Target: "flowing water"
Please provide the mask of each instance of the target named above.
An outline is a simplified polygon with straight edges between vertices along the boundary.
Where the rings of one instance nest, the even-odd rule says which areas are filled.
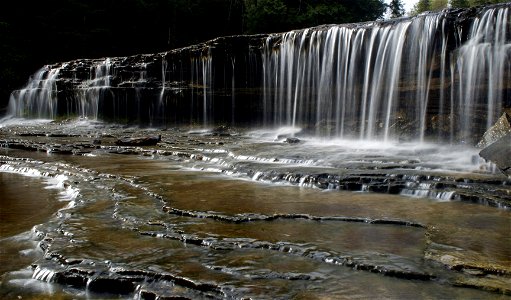
[[[2,272],[0,294],[5,298],[132,298],[151,299],[155,297],[288,299],[293,298],[317,299],[326,298],[456,298],[499,299],[510,293],[511,249],[510,182],[490,165],[477,159],[477,149],[429,144],[400,144],[320,139],[304,136],[299,143],[285,143],[285,137],[298,132],[292,127],[277,131],[168,129],[164,130],[131,128],[86,121],[67,121],[4,125],[0,130],[2,145],[0,156],[2,227]],[[115,146],[115,139],[128,135],[158,135],[163,136],[159,145],[142,147]]]
[[[488,129],[501,113],[507,74],[510,70],[509,9],[504,7],[486,10],[473,22],[466,43],[461,38],[464,34],[461,29],[451,29],[446,13],[431,14],[394,23],[314,28],[273,35],[267,38],[263,56],[265,125],[314,127],[316,135],[345,138],[359,138],[363,140],[391,140],[403,133],[398,125],[404,119],[415,119],[413,134],[423,141],[428,130],[428,120],[433,115],[440,120],[438,127],[446,127],[447,139],[452,141],[455,134],[466,137],[475,131],[475,118],[481,113]],[[448,53],[448,45],[463,43],[462,47]],[[454,126],[455,118],[462,118]]]
[[[331,25],[249,38],[251,45],[236,46],[247,37],[232,37],[158,54],[74,61],[45,66],[31,77],[26,87],[12,93],[8,114],[14,117],[54,118],[58,116],[82,117],[132,123],[137,125],[164,126],[171,124],[201,125],[205,127],[224,124],[274,128],[283,126],[300,127],[319,137],[390,141],[398,139],[426,141],[440,140],[451,143],[474,143],[511,104],[509,100],[511,65],[510,4],[502,4],[472,11],[447,10],[404,19],[357,24]]]

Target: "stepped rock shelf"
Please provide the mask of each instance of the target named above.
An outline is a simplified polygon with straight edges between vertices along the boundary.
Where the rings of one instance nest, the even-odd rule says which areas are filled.
[[[453,10],[388,21],[341,25],[328,25],[283,33],[218,38],[205,43],[161,53],[99,59],[82,59],[46,66],[33,75],[26,87],[12,93],[8,114],[19,117],[56,118],[66,116],[78,116],[137,125],[166,126],[195,124],[206,126],[221,124],[255,127],[296,126],[315,136],[387,140],[436,139],[452,142],[476,143],[484,133],[511,104],[511,94],[509,4],[463,10]]]

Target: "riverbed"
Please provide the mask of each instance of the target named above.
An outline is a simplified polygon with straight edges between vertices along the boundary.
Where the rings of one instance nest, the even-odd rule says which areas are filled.
[[[449,298],[505,299],[511,294],[511,182],[492,165],[479,158],[477,148],[429,143],[338,140],[304,136],[295,128],[253,130],[223,127],[208,129],[184,127],[159,129],[135,128],[85,120],[66,120],[61,122],[11,122],[0,127],[1,248],[2,259],[0,296],[6,298],[106,298],[153,299],[157,297],[286,299]],[[114,143],[121,137],[158,136],[162,139],[154,146],[119,146]]]

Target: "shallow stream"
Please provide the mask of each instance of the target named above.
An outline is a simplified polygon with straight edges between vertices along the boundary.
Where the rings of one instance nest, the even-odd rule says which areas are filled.
[[[299,139],[285,139],[294,134],[292,129],[249,131],[221,128],[216,130],[166,129],[138,129],[85,121],[67,121],[3,125],[0,129],[1,259],[0,298],[109,298],[150,299],[181,296],[188,298],[321,299],[414,298],[505,299],[511,294],[511,182],[490,164],[480,160],[474,148],[457,146],[325,140],[296,135]],[[161,135],[161,141],[155,146],[134,147],[114,145],[118,137]]]

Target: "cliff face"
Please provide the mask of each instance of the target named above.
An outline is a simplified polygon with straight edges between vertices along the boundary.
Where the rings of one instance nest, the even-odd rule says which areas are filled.
[[[13,92],[8,112],[14,116],[54,118],[58,116],[78,116],[132,124],[159,126],[194,124],[205,126],[220,124],[251,126],[298,126],[315,135],[372,139],[415,138],[421,139],[436,138],[453,141],[465,141],[477,139],[511,103],[510,28],[509,4],[466,10],[453,10],[390,21],[342,25],[330,25],[278,34],[223,37],[200,44],[167,52],[96,60],[82,59],[43,67],[31,79],[26,88]]]
[[[205,43],[161,53],[99,59],[81,59],[45,66],[31,77],[26,88],[13,92],[10,103],[9,112],[15,116],[51,118],[62,116],[78,116],[132,124],[153,125],[192,123],[203,124],[204,101],[208,106],[208,114],[210,121],[220,123],[231,122],[232,104],[235,95],[251,97],[256,105],[260,88],[261,68],[260,70],[261,45],[266,35],[253,36],[235,36],[218,38]],[[241,105],[236,112],[241,113]]]

